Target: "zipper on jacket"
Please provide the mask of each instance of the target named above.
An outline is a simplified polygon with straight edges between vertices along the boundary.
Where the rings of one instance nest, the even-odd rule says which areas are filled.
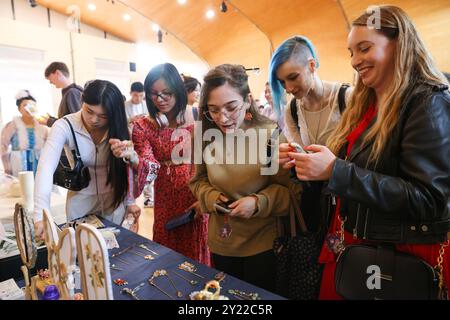
[[[366,211],[365,218],[365,222],[363,235],[363,239],[366,239],[367,229],[368,222],[368,218],[369,208],[367,208]]]
[[[357,237],[357,231],[359,220],[360,207],[360,203],[358,203],[357,212],[356,222],[354,227],[353,230],[353,238],[356,239]]]

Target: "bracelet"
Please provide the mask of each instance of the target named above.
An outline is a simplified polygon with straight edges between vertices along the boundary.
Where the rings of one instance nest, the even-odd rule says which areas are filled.
[[[129,157],[122,157],[122,160],[127,164],[132,163],[130,164],[134,164],[138,163],[139,158],[135,150],[134,152],[134,149]]]

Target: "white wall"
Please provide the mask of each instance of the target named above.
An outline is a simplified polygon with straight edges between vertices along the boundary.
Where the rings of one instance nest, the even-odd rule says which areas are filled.
[[[33,61],[33,66],[28,69],[24,69],[23,64],[8,57],[2,57],[0,52],[0,61],[9,68],[0,68],[0,107],[4,109],[12,104],[15,109],[15,101],[14,96],[19,89],[30,88],[36,88],[38,97],[38,106],[43,114],[48,111],[52,114],[56,114],[61,97],[60,90],[55,89],[44,77],[44,71],[46,66],[53,61],[62,61],[67,64],[71,73],[71,78],[78,84],[83,85],[87,81],[99,77],[116,83],[124,95],[128,96],[130,84],[134,81],[144,81],[146,75],[151,67],[159,63],[170,62],[176,66],[180,72],[184,72],[201,79],[210,67],[191,51],[186,46],[170,35],[165,35],[162,44],[156,43],[156,36],[145,43],[133,44],[119,39],[109,34],[105,35],[103,31],[84,24],[80,26],[81,33],[74,33],[69,31],[67,25],[67,16],[50,11],[51,28],[48,27],[48,20],[47,9],[42,7],[31,8],[25,0],[15,0],[16,21],[12,19],[11,0],[0,0],[0,45],[14,48],[36,50],[43,53],[42,61]],[[110,61],[113,67],[118,65],[125,66],[120,72],[114,67],[110,71],[103,68],[97,69],[99,61]],[[12,112],[7,112],[0,117],[3,124],[12,117]],[[137,72],[129,72],[129,62],[137,62]]]

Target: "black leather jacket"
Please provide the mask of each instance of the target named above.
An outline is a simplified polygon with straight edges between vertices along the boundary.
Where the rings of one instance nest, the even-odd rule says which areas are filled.
[[[342,149],[334,165],[328,187],[330,191],[341,199],[340,215],[347,218],[345,229],[361,239],[399,243],[438,243],[446,240],[450,225],[450,95],[446,86],[432,88],[423,86],[406,100],[401,110],[398,124],[393,131],[377,164],[368,161],[371,145],[361,146],[362,137],[367,133],[367,129],[353,147],[347,160],[342,160],[345,156],[346,144]]]

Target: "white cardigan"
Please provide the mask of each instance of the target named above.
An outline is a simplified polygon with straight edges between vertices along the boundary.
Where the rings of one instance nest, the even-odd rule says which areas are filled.
[[[59,161],[64,145],[67,145],[70,150],[75,150],[75,146],[70,128],[67,122],[63,119],[59,119],[54,124],[51,129],[49,136],[43,149],[41,155],[36,176],[34,195],[34,218],[36,222],[42,220],[42,209],[49,210],[51,194],[53,182],[53,176]],[[107,140],[107,132],[97,147],[94,143],[90,135],[84,126],[81,117],[81,111],[65,116],[70,122],[74,130],[83,163],[89,168],[91,178],[88,187],[76,193],[88,196],[113,194],[111,186],[106,184],[107,178],[107,161],[110,150],[109,142]],[[72,157],[71,153],[66,147],[68,157]],[[67,202],[67,206],[76,204]]]

